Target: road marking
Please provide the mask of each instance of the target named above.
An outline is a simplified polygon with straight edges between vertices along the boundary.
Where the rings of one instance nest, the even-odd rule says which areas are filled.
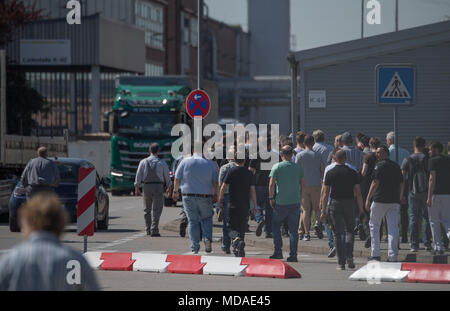
[[[146,232],[145,231],[133,235],[129,237],[123,238],[97,247],[91,248],[88,249],[93,251],[97,250],[101,250],[107,248],[108,248],[122,244],[126,243],[139,238],[146,236]]]

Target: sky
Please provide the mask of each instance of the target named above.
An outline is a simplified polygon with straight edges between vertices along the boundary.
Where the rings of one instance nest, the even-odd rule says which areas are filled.
[[[296,51],[357,39],[361,37],[361,5],[363,0],[290,0],[291,4],[291,48]],[[438,22],[450,19],[450,0],[399,0],[399,30]],[[208,7],[210,17],[233,25],[240,24],[244,30],[248,32],[247,17],[247,0],[204,0]],[[381,4],[381,25],[370,25],[365,22],[364,31],[364,37],[395,31],[395,0],[378,0]],[[365,16],[371,10],[365,9]],[[272,0],[275,4],[277,0]],[[370,0],[364,0],[366,3]]]

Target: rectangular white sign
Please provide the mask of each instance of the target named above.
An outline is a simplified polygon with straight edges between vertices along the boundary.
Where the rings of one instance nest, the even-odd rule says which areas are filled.
[[[324,90],[316,90],[312,91],[309,91],[309,108],[326,108],[326,91]]]
[[[70,40],[20,40],[20,65],[71,65],[71,44]]]

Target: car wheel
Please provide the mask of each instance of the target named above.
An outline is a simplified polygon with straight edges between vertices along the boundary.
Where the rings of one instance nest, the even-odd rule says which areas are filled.
[[[108,207],[104,218],[103,220],[99,220],[98,223],[98,229],[103,230],[108,230],[109,222],[109,207]]]
[[[17,219],[12,217],[11,215],[9,218],[9,222],[10,232],[19,232],[21,231],[19,226],[17,222]]]

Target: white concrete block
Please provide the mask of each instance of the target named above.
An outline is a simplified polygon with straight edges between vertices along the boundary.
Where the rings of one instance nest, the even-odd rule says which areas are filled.
[[[201,256],[201,263],[207,263],[203,268],[203,274],[216,275],[223,275],[244,276],[247,265],[241,265],[242,258],[234,257],[205,256]]]
[[[167,269],[171,262],[166,262],[167,254],[143,253],[132,253],[132,260],[136,260],[133,265],[133,271],[154,272],[158,272],[163,273],[167,272]]]
[[[410,271],[401,271],[402,266],[402,262],[396,263],[382,262],[374,261],[370,261],[364,266],[352,274],[349,278],[349,280],[363,281],[367,281],[371,284],[378,284],[381,282],[405,282],[407,276]]]

